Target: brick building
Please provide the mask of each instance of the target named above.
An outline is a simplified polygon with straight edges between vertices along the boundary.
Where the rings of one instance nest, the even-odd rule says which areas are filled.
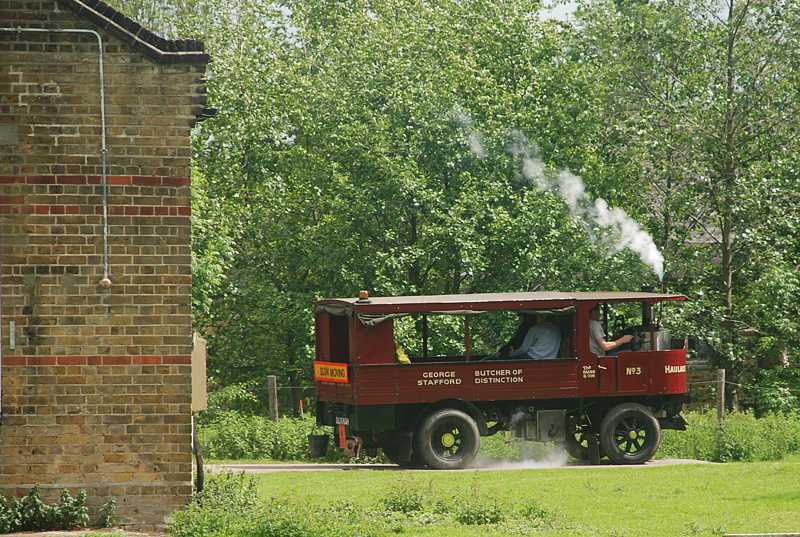
[[[199,42],[163,40],[98,0],[0,0],[0,171],[0,355],[2,376],[0,440],[0,495],[22,495],[35,483],[52,497],[63,489],[85,489],[94,505],[116,496],[121,523],[156,526],[191,495],[191,373],[190,130],[204,110],[204,75],[208,59]]]

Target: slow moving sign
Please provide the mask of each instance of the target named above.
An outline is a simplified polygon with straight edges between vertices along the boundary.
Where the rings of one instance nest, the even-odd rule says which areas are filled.
[[[315,380],[323,382],[330,382],[347,383],[349,382],[347,365],[338,363],[315,361],[314,364],[314,376]]]

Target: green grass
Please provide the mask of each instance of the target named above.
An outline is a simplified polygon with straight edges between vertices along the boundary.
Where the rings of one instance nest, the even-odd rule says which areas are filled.
[[[341,517],[353,521],[363,520],[369,535],[391,535],[395,534],[452,537],[528,534],[542,536],[603,535],[612,536],[667,536],[722,535],[723,531],[741,533],[800,531],[800,463],[796,458],[780,462],[740,463],[664,467],[441,472],[353,471],[274,473],[256,476],[261,500],[282,499],[304,511],[341,511]],[[480,509],[494,505],[502,512],[503,521],[488,525],[461,525],[453,515],[465,506]],[[409,496],[426,507],[413,513],[399,513],[393,506],[406,501]],[[376,534],[375,518],[389,520],[378,526]],[[449,510],[450,517],[436,514]]]

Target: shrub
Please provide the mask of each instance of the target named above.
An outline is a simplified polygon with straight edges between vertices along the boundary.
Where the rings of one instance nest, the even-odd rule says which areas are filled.
[[[86,491],[80,491],[74,499],[67,490],[63,491],[57,504],[49,505],[42,501],[39,488],[35,485],[24,498],[10,501],[0,495],[0,533],[8,533],[22,531],[53,530],[69,530],[88,526],[88,511],[86,507]]]
[[[360,534],[353,525],[358,524],[359,529],[368,528],[373,522],[367,520],[362,512],[351,504],[341,502],[315,507],[312,511],[306,505],[294,506],[285,501],[274,500],[259,505],[253,478],[240,474],[220,474],[210,478],[203,493],[197,494],[189,506],[173,515],[168,528],[169,535],[176,537],[333,537]]]
[[[456,503],[454,517],[457,522],[466,525],[480,525],[495,524],[503,521],[504,517],[501,509],[495,502],[485,503],[480,503],[474,500],[462,501]]]
[[[237,527],[254,516],[258,499],[254,479],[243,474],[232,474],[227,473],[214,476],[206,481],[204,490],[195,496],[188,507],[173,514],[168,527],[169,534],[178,537],[201,537],[215,535],[232,527]]]
[[[111,497],[102,505],[98,513],[97,527],[104,528],[110,527],[115,523],[116,505],[116,498]]]
[[[761,418],[757,418],[749,412],[733,413],[726,416],[723,427],[719,429],[715,413],[703,413],[691,412],[686,414],[688,425],[687,431],[664,431],[662,444],[658,452],[659,457],[692,458],[717,462],[778,460],[790,454],[800,452],[800,414],[771,414]]]
[[[755,401],[754,402],[758,413],[781,413],[788,414],[796,411],[800,406],[800,368],[773,368],[759,371],[754,381],[758,386],[753,389]]]
[[[208,409],[198,414],[197,424],[204,425],[210,423],[216,419],[220,414],[230,411],[235,411],[247,415],[255,415],[263,407],[255,394],[253,383],[237,383],[220,387],[216,386],[213,379],[209,379]]]
[[[551,524],[556,517],[549,510],[533,499],[528,499],[520,508],[520,513],[521,517],[529,521],[541,524]]]
[[[424,498],[423,494],[408,487],[402,487],[392,492],[381,500],[383,507],[388,511],[402,513],[409,513],[423,510],[424,504]]]
[[[276,423],[263,416],[248,415],[235,411],[226,411],[218,414],[214,420],[198,430],[200,442],[207,457],[213,459],[263,459],[286,460],[303,460],[309,458],[307,436],[314,427],[313,417],[303,419],[283,418]]]

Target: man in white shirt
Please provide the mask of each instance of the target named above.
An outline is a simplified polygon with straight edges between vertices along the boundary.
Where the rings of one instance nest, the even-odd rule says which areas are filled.
[[[621,347],[633,340],[633,335],[624,335],[617,339],[612,341],[606,341],[602,324],[599,319],[600,315],[600,306],[598,305],[591,310],[589,315],[590,323],[590,351],[594,354],[601,356],[607,355],[609,351],[616,351],[612,354],[617,354],[620,350],[626,350]]]
[[[558,356],[561,340],[561,331],[556,325],[550,322],[542,321],[541,317],[528,314],[523,314],[522,322],[511,342],[501,349],[501,356],[505,357],[537,360],[548,359],[553,359]]]

